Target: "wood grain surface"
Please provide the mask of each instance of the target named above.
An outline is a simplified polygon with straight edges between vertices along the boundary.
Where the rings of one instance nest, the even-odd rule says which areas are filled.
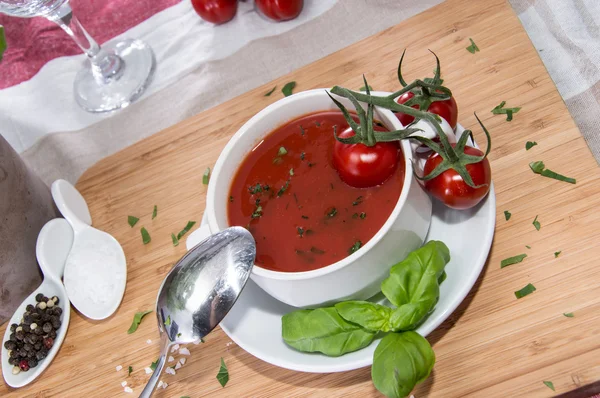
[[[120,383],[126,380],[138,395],[149,377],[143,370],[158,356],[158,334],[153,313],[147,317],[133,335],[126,334],[135,312],[153,308],[157,291],[164,276],[185,251],[185,245],[173,246],[169,235],[180,230],[188,220],[200,221],[204,209],[206,188],[202,184],[202,171],[213,165],[230,136],[255,113],[282,96],[279,90],[290,79],[298,82],[297,91],[338,84],[355,88],[362,87],[361,75],[365,73],[374,89],[392,91],[398,88],[395,73],[401,50],[408,48],[405,72],[408,80],[431,75],[435,63],[427,48],[439,54],[446,83],[453,91],[460,107],[459,123],[474,130],[477,140],[485,142],[472,114],[476,110],[493,135],[493,149],[490,155],[498,204],[496,236],[485,270],[470,294],[450,318],[428,337],[438,357],[432,376],[415,390],[415,397],[541,397],[555,394],[542,381],[551,380],[559,394],[600,379],[600,270],[596,246],[600,239],[600,176],[597,165],[536,52],[508,3],[501,1],[450,0],[415,17],[159,133],[99,162],[84,174],[77,185],[89,203],[95,226],[113,234],[122,244],[128,260],[128,281],[123,303],[110,319],[93,323],[73,311],[68,334],[52,366],[35,383],[15,391],[0,383],[0,396],[110,397],[125,394]],[[307,374],[280,369],[248,355],[220,330],[214,331],[201,346],[190,345],[191,356],[177,374],[162,377],[170,386],[157,392],[156,397],[379,397],[371,382],[369,368],[338,374]],[[542,159],[551,170],[577,178],[576,186],[532,174],[527,164]],[[523,106],[512,122],[489,111],[504,99],[508,106]],[[223,389],[215,378],[222,356],[230,369],[230,382]],[[500,260],[526,251],[528,256],[523,263],[500,269]],[[513,292],[532,282],[538,291],[518,301]],[[143,246],[139,228],[144,225],[152,236],[152,243]],[[482,51],[472,55],[466,51],[471,36]],[[128,227],[127,215],[141,217],[135,228]],[[538,146],[526,152],[525,141],[537,141]],[[531,225],[536,214],[542,226],[539,232]],[[263,95],[277,83],[278,89],[270,98]],[[158,216],[151,221],[152,206],[158,205]],[[513,213],[509,222],[504,219],[503,210]],[[126,369],[131,364],[134,372],[128,377]],[[566,312],[574,312],[573,319],[562,315]],[[117,373],[115,366],[122,365],[125,369]]]

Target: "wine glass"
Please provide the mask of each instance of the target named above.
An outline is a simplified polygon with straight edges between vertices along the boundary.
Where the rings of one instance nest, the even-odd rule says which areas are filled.
[[[0,0],[0,12],[12,16],[27,18],[29,17],[42,16],[57,24],[71,37],[87,56],[88,60],[83,68],[76,75],[74,84],[75,98],[78,104],[87,111],[94,112],[106,112],[126,107],[140,97],[150,82],[155,68],[155,59],[151,48],[142,41],[130,39],[108,44],[101,48],[85,30],[75,16],[67,0]]]

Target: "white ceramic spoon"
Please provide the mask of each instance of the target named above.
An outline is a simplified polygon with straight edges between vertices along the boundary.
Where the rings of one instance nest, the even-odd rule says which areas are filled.
[[[28,384],[38,377],[49,365],[57,353],[65,337],[68,328],[70,317],[70,306],[66,291],[61,281],[66,260],[73,243],[73,230],[66,220],[57,218],[50,221],[42,228],[38,237],[36,249],[36,254],[39,265],[44,275],[44,279],[41,285],[23,301],[11,318],[5,331],[2,348],[2,360],[1,364],[3,376],[7,384],[13,387],[21,387]],[[10,338],[10,325],[14,323],[19,324],[28,304],[36,305],[35,297],[39,292],[48,297],[58,296],[59,300],[58,306],[62,308],[61,325],[57,332],[53,347],[49,351],[47,357],[39,362],[37,366],[25,372],[21,372],[16,375],[12,373],[13,366],[8,363],[8,351],[4,346],[4,342]]]
[[[121,302],[125,289],[127,272],[125,255],[122,248],[116,239],[107,233],[91,227],[91,218],[87,204],[81,194],[68,182],[64,180],[57,180],[52,185],[51,189],[53,198],[59,210],[71,225],[74,231],[74,240],[72,249],[67,259],[64,274],[64,285],[71,302],[75,308],[88,318],[98,320],[107,318],[115,312]]]

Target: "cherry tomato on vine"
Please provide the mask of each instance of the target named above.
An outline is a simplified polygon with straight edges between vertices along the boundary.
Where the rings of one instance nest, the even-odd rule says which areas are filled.
[[[255,3],[259,10],[267,17],[276,21],[284,21],[296,18],[302,12],[304,1],[302,0],[256,0]]]
[[[445,119],[454,130],[456,128],[458,117],[458,107],[454,98],[450,97],[448,100],[432,102],[428,109],[425,111],[436,114]],[[405,126],[414,121],[414,117],[403,113],[395,113],[401,123]],[[403,94],[396,99],[396,103],[403,104],[413,97],[415,94],[409,91]],[[418,105],[414,105],[413,108],[418,109]]]
[[[352,187],[361,188],[371,187],[379,185],[386,181],[395,172],[399,159],[399,144],[396,142],[379,142],[372,146],[368,146],[362,143],[352,144],[345,144],[336,140],[333,151],[333,165],[344,182]],[[355,135],[355,132],[349,127],[337,136],[341,138],[349,138]],[[384,131],[386,130],[375,128],[376,131]]]
[[[216,24],[221,24],[230,21],[236,15],[238,4],[238,0],[191,0],[193,7],[203,20]]]
[[[425,189],[433,196],[443,202],[446,206],[456,209],[467,209],[472,207],[479,203],[486,195],[489,191],[491,182],[491,169],[487,157],[477,163],[469,164],[465,166],[475,185],[482,185],[481,187],[475,188],[471,187],[465,183],[462,177],[454,169],[448,169],[433,179],[425,181]],[[433,153],[427,159],[424,169],[424,176],[432,172],[443,160],[439,154]],[[464,151],[465,154],[475,156],[482,156],[483,152],[476,148],[465,146]],[[457,144],[452,144],[453,148]]]

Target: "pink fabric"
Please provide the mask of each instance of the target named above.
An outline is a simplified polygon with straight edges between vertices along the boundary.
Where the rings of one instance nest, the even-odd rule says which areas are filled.
[[[12,86],[31,78],[38,72],[45,63],[57,57],[80,54],[81,50],[67,34],[58,26],[42,17],[38,17],[27,19],[8,16],[0,13],[0,25],[4,25],[8,47],[0,64],[0,89]],[[70,3],[75,14],[85,28],[97,42],[101,44],[115,36],[122,33],[161,11],[180,2],[182,0],[72,0]]]

